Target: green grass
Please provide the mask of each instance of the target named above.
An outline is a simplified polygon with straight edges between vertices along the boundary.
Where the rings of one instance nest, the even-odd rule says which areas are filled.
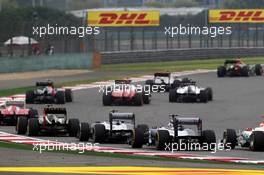
[[[221,162],[202,160],[180,159],[174,158],[170,158],[155,156],[134,155],[130,155],[115,153],[108,153],[91,151],[87,151],[83,153],[78,153],[78,151],[60,151],[56,150],[58,151],[43,151],[46,152],[54,153],[73,154],[77,155],[75,154],[86,156],[97,156],[101,157],[120,158],[137,160],[141,160],[160,161],[171,161],[178,162],[193,163],[216,164],[220,164],[239,165],[244,165],[246,166],[248,164],[238,163],[233,163]],[[17,149],[24,150],[33,151],[33,145],[21,144],[12,143],[8,142],[4,142],[0,141],[0,148]],[[252,164],[252,166],[255,166],[258,167],[262,165],[258,165]],[[39,153],[38,151],[34,151],[34,152]]]
[[[141,63],[121,64],[103,65],[98,69],[101,71],[144,71],[148,72],[161,71],[171,71],[169,72],[176,71],[192,70],[199,69],[216,69],[218,65],[223,65],[225,59],[208,59],[204,60],[199,60],[179,61],[173,61],[161,62]],[[255,64],[264,63],[264,57],[250,57],[242,59],[245,63],[250,64]]]
[[[116,71],[129,71],[133,73],[129,76],[139,76],[145,73],[152,73],[158,71],[167,71],[172,72],[189,70],[204,69],[216,69],[217,67],[218,66],[223,64],[225,59],[208,59],[204,60],[200,60],[180,61],[156,62],[146,63],[142,63],[120,64],[116,64],[102,65],[101,68],[94,70],[97,71],[109,72]],[[68,86],[73,86],[79,84],[86,84],[95,82],[99,81],[103,81],[123,78],[128,76],[124,76],[120,75],[121,76],[108,76],[101,78],[92,78],[83,80],[73,81],[61,83],[56,85],[57,87]],[[28,90],[35,88],[33,87],[21,87],[17,88],[0,90],[0,97],[12,95],[17,94],[24,93]],[[248,64],[259,64],[264,63],[264,57],[249,57],[242,59]],[[136,73],[139,72],[141,73]]]

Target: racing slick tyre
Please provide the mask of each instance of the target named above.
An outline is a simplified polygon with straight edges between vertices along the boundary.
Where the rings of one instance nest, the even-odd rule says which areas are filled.
[[[256,64],[255,67],[255,73],[257,76],[261,76],[263,72],[262,66],[260,64]]]
[[[27,105],[28,104],[33,104],[34,103],[34,99],[35,95],[34,97],[34,91],[27,91],[26,94],[26,101],[25,99]]]
[[[141,124],[137,125],[137,128],[141,129],[143,132],[144,133],[148,131],[149,129],[148,125],[144,124]]]
[[[144,105],[145,104],[150,104],[150,94],[146,94],[145,91],[142,95]]]
[[[68,124],[68,129],[70,138],[71,137],[76,137],[80,128],[79,129],[80,125],[79,119],[69,119]]]
[[[140,128],[138,127],[133,130],[132,131],[131,146],[133,148],[142,148],[142,147],[144,143],[144,137],[145,139],[144,135],[144,131]]]
[[[212,101],[213,99],[213,91],[211,87],[210,87],[206,88],[206,89],[208,96],[208,101]]]
[[[207,91],[205,90],[201,90],[199,96],[200,102],[207,103],[208,101],[208,96],[209,96]]]
[[[65,89],[65,96],[66,102],[73,102],[73,94],[71,89]]]
[[[169,92],[169,102],[177,102],[177,97],[178,99],[176,89],[170,89]]]
[[[247,66],[243,66],[241,69],[241,75],[245,77],[248,77],[249,75],[249,67]]]
[[[263,151],[264,149],[264,132],[262,131],[253,131],[253,132],[250,136],[250,145],[249,147],[251,151]]]
[[[38,111],[35,109],[30,109],[29,112],[29,118],[37,118],[38,116]]]
[[[110,106],[112,103],[112,98],[111,93],[105,93],[104,91],[103,96],[103,105],[106,106]]]
[[[217,76],[220,77],[224,77],[226,74],[226,68],[223,66],[219,66],[217,69]]]
[[[145,85],[147,85],[149,90],[150,90],[151,93],[152,91],[152,87],[154,83],[153,80],[146,80]]]
[[[164,150],[165,146],[171,142],[169,131],[165,130],[157,130],[156,136],[155,139],[156,149],[159,150]]]
[[[180,80],[174,80],[172,85],[172,89],[178,88],[180,86],[181,82]]]
[[[30,118],[28,121],[28,135],[31,136],[37,136],[39,133],[39,123],[38,118]]]
[[[104,125],[102,124],[95,124],[93,128],[93,142],[96,143],[103,143],[105,140],[106,134],[106,130]]]
[[[78,134],[79,140],[80,141],[84,142],[82,141],[87,141],[89,140],[90,132],[90,128],[89,123],[84,122],[80,124],[80,129]]]
[[[214,131],[210,130],[206,130],[202,131],[202,144],[206,143],[208,146],[208,151],[213,150],[215,148],[216,140],[216,136]]]
[[[223,134],[223,143],[225,148],[228,148],[227,144],[229,144],[231,149],[235,149],[235,147],[237,144],[237,138],[236,131],[233,129],[226,129]]]
[[[143,104],[143,97],[142,93],[136,93],[134,97],[134,105],[137,106],[142,106]]]
[[[58,91],[56,94],[56,99],[58,104],[65,104],[66,99],[65,98],[65,92],[63,91]]]
[[[28,119],[25,117],[18,117],[16,128],[17,134],[21,134],[22,135],[26,134],[27,130],[28,123]]]

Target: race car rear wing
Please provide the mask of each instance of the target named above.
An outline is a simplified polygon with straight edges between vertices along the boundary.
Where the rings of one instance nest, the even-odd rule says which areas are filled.
[[[169,115],[172,117],[174,130],[174,139],[177,139],[178,135],[178,130],[179,126],[186,125],[196,125],[197,127],[198,136],[201,136],[202,134],[202,120],[200,118],[196,117],[178,117],[178,115],[172,114],[173,115]]]
[[[130,84],[131,82],[131,80],[115,80],[115,84]]]
[[[45,108],[44,109],[44,113],[47,114],[63,114],[67,115],[67,111],[66,108],[58,107],[47,107]]]
[[[114,111],[114,110],[110,112],[109,115],[110,131],[110,135],[112,134],[113,122],[115,120],[124,120],[131,121],[135,128],[135,114],[133,113],[121,113],[117,111]]]
[[[36,86],[54,86],[54,83],[50,81],[51,82],[48,81],[46,82],[36,82]]]
[[[157,72],[159,73],[154,73],[154,77],[158,76],[165,77],[170,77],[170,74],[172,73],[165,73],[167,72],[161,73],[163,72]]]
[[[223,63],[226,65],[227,64],[233,64],[237,63],[237,60],[227,60]]]

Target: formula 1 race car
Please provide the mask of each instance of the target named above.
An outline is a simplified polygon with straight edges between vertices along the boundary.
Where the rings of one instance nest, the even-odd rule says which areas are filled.
[[[234,59],[236,60],[226,60],[223,66],[219,66],[217,69],[217,76],[220,77],[228,76],[232,77],[237,76],[247,77],[251,75],[251,76],[254,75],[261,76],[263,73],[263,69],[261,65],[259,64],[253,65],[249,65],[245,64],[242,60],[238,59]]]
[[[0,106],[0,125],[10,125],[15,126],[17,123],[18,118],[23,117],[26,119],[33,118],[37,116],[38,115],[38,111],[34,109],[28,108],[27,109],[24,101],[9,100],[11,101],[5,101],[4,105]]]
[[[127,143],[130,141],[132,132],[135,128],[135,114],[133,113],[121,113],[117,111],[114,110],[109,113],[109,121],[97,122],[92,124],[91,126],[91,130],[90,135],[92,136],[93,142],[100,143]],[[81,125],[80,131],[84,131],[88,129],[87,128],[83,129]],[[144,127],[144,125],[138,125],[137,128]],[[83,141],[88,141],[88,137],[85,138],[87,139],[83,139]],[[80,133],[80,137],[83,138],[82,136]]]
[[[26,92],[26,103],[28,104],[39,103],[58,104],[65,104],[65,102],[72,102],[73,100],[73,95],[71,89],[58,89],[54,87],[54,83],[52,81],[48,81],[46,82],[37,82],[36,85],[37,88],[35,90],[31,90]]]
[[[262,121],[257,128],[248,128],[241,132],[237,135],[236,131],[233,129],[226,129],[223,134],[223,142],[225,146],[226,147],[230,147],[231,149],[235,149],[236,146],[247,147],[252,151],[264,151],[264,121]]]
[[[105,89],[102,100],[103,100],[103,104],[104,106],[117,105],[130,105],[141,106],[144,104],[149,104],[151,95],[146,93],[143,89],[143,87],[141,91],[138,91],[137,87],[133,84],[131,84],[131,80],[115,80],[115,82],[113,85],[106,88]]]
[[[43,108],[43,115],[27,120],[23,117],[19,118],[17,125],[17,133],[20,134],[26,134],[26,133],[28,129],[28,135],[31,136],[37,136],[40,134],[50,134],[54,135],[63,134],[67,134],[72,137],[76,137],[79,130],[80,125],[78,119],[68,119],[67,117],[67,113],[66,108],[62,107],[58,107],[48,106]]]
[[[140,148],[144,145],[151,146],[155,146],[157,150],[164,150],[166,146],[170,145],[172,143],[177,143],[180,150],[180,143],[185,144],[185,150],[204,150],[208,149],[207,151],[214,149],[214,144],[216,143],[216,139],[215,132],[211,130],[202,130],[202,120],[197,117],[189,117],[191,118],[183,117],[178,117],[178,115],[171,115],[171,120],[168,126],[150,129],[134,128],[131,143],[132,148]],[[189,125],[191,127],[186,129],[185,125]]]
[[[154,73],[154,79],[150,80],[146,80],[145,84],[150,86],[150,88],[152,91],[157,88],[159,92],[167,92],[171,89],[177,88],[181,83],[184,83],[189,81],[189,79],[187,78],[181,78],[174,76],[171,75],[171,73]],[[156,86],[154,89],[153,86]]]
[[[179,84],[179,87],[174,89],[170,89],[169,94],[169,102],[202,102],[206,103],[213,100],[213,92],[212,88],[209,87],[203,88],[196,85],[196,82],[192,81],[189,78],[189,81],[184,83]]]

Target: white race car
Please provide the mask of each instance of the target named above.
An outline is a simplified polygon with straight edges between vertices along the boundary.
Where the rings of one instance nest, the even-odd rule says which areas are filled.
[[[226,147],[231,147],[231,149],[234,149],[236,146],[247,147],[252,151],[264,151],[264,121],[262,121],[259,125],[258,127],[252,128],[247,128],[243,131],[241,133],[240,131],[238,135],[234,129],[226,129],[223,134],[223,142]]]
[[[132,130],[134,130],[135,126],[135,114],[133,113],[121,113],[117,111],[114,110],[109,113],[109,121],[96,122],[92,124],[91,125],[90,135],[92,138],[93,142],[100,143],[110,142],[113,143],[125,143],[129,142],[131,138]],[[89,137],[85,137],[87,138],[81,141],[88,141]],[[80,131],[85,131],[85,129],[82,129],[82,125]],[[136,126],[140,128],[141,125]]]
[[[202,102],[206,103],[213,100],[213,93],[212,88],[208,87],[205,88],[197,86],[196,83],[197,82],[191,81],[190,82],[182,83],[179,87],[174,89],[170,89],[169,94],[169,102]]]
[[[202,120],[197,117],[178,117],[178,115],[171,115],[172,118],[168,126],[154,128],[150,129],[146,128],[134,128],[131,143],[132,148],[140,148],[144,145],[151,146],[155,146],[157,150],[164,150],[166,146],[171,143],[183,143],[191,145],[200,146],[204,144],[211,145],[212,143],[216,143],[216,137],[214,131],[210,130],[202,130]],[[190,148],[186,148],[187,151]],[[185,127],[187,125],[190,127]]]

